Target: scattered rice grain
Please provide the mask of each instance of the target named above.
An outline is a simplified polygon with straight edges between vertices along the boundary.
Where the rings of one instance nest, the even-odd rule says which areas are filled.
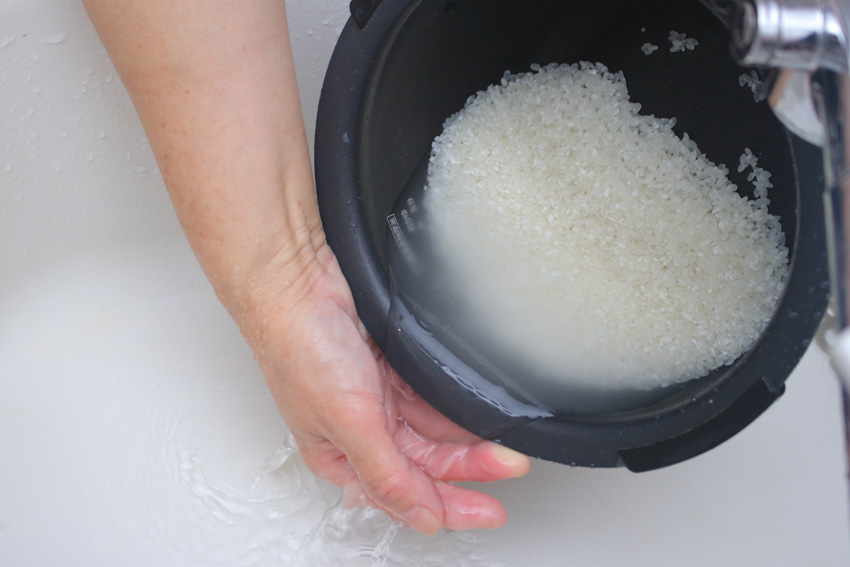
[[[646,55],[649,55],[659,49],[659,46],[649,43],[644,43],[641,48],[642,52]]]
[[[688,38],[685,34],[674,31],[670,31],[668,39],[671,43],[670,52],[676,52],[688,50],[693,51],[698,44],[697,40],[693,38]]]
[[[761,81],[756,71],[750,71],[749,74],[745,73],[739,76],[739,85],[749,87],[752,91],[755,102],[761,102],[767,98],[767,88],[765,83]]]

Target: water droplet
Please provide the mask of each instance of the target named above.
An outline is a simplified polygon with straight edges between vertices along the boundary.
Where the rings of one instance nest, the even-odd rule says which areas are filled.
[[[343,133],[342,138],[343,142],[346,144],[350,144],[351,142],[348,132],[347,131]]]
[[[55,33],[57,34],[48,35],[41,38],[41,43],[52,44],[60,44],[64,42],[67,38],[67,33]]]
[[[9,36],[3,37],[0,41],[0,49],[4,48],[14,41],[15,40],[17,36],[15,35],[11,35]]]

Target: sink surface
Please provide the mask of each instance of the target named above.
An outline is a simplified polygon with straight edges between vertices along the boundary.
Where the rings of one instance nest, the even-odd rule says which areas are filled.
[[[789,380],[787,393],[746,431],[707,454],[668,469],[636,475],[622,470],[588,470],[535,461],[528,477],[485,487],[505,503],[511,521],[498,532],[444,533],[429,539],[401,529],[374,513],[338,509],[339,490],[316,479],[301,462],[250,353],[203,276],[181,234],[143,132],[119,80],[78,2],[56,0],[0,0],[0,481],[0,565],[31,567],[50,565],[125,566],[343,565],[602,566],[843,566],[850,562],[850,532],[840,398],[826,355],[814,344]],[[307,128],[312,130],[323,72],[348,8],[343,0],[291,0],[288,4]]]

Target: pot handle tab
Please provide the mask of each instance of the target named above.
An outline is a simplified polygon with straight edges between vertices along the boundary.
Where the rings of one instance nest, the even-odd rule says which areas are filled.
[[[350,9],[351,17],[360,29],[364,28],[382,0],[352,0],[350,4]]]

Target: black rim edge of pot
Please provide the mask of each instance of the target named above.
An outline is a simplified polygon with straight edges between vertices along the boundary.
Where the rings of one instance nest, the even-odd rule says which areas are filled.
[[[828,303],[828,274],[822,193],[821,150],[789,135],[795,160],[799,213],[791,270],[781,305],[755,347],[732,366],[738,373],[735,380],[727,380],[674,407],[642,415],[602,416],[602,420],[565,417],[514,420],[500,430],[465,422],[462,408],[476,404],[475,412],[500,412],[469,393],[452,408],[440,407],[441,396],[433,394],[423,380],[413,375],[427,371],[427,360],[404,348],[386,352],[389,334],[400,330],[386,328],[391,301],[388,279],[368,230],[363,229],[366,216],[359,185],[360,115],[369,97],[368,90],[380,70],[388,42],[422,0],[383,0],[362,29],[351,19],[341,34],[327,71],[320,100],[315,142],[315,168],[318,199],[326,236],[352,289],[358,312],[367,329],[396,369],[432,405],[473,432],[539,458],[577,466],[624,466],[638,472],[672,465],[698,455],[726,441],[752,422],[784,392],[784,382],[808,347],[811,339],[799,340],[799,336],[813,337]],[[770,376],[747,371],[746,364],[755,369],[760,360],[775,368]],[[815,250],[819,253],[803,254],[799,250]],[[493,415],[493,420],[505,419],[505,415]]]

